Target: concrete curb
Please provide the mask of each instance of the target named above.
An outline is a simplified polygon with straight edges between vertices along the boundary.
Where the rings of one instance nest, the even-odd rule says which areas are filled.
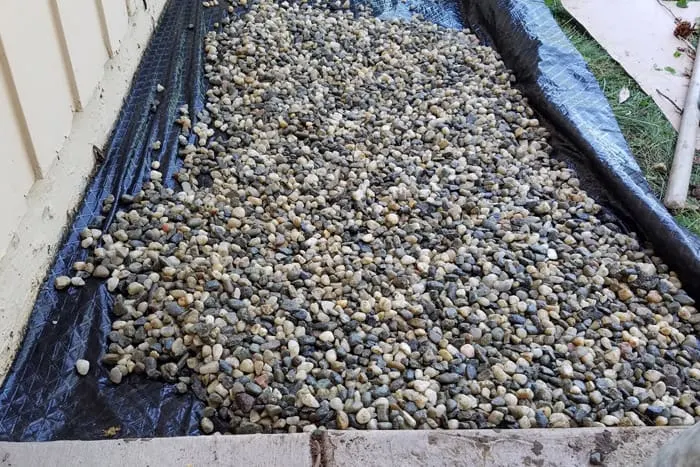
[[[144,466],[154,467],[239,465],[248,467],[282,465],[286,467],[486,466],[513,467],[517,466],[558,467],[590,465],[591,455],[597,453],[602,465],[615,466],[642,465],[654,456],[665,443],[683,432],[685,428],[589,428],[538,430],[411,431],[332,431],[315,434],[211,436],[125,440],[84,441],[63,441],[40,443],[0,443],[0,467],[100,466],[105,467]]]
[[[590,465],[591,454],[598,453],[604,466],[640,466],[655,455],[662,445],[682,432],[683,428],[650,428],[599,428],[503,430],[374,432],[329,432],[326,437],[326,467],[359,466],[365,467],[382,466],[463,466],[467,467],[486,466],[512,467],[529,466],[545,467],[584,466]]]
[[[204,436],[194,437],[91,441],[63,441],[40,443],[0,443],[0,467],[78,467],[133,467],[146,466],[153,467],[244,466],[249,467],[283,465],[287,467],[312,467],[310,443],[311,434],[273,435]]]

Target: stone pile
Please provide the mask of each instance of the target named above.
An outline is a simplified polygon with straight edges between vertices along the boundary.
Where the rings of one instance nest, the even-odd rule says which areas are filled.
[[[546,130],[541,126],[497,54],[466,31],[446,30],[422,21],[381,21],[364,14],[262,0],[206,37],[207,104],[197,119],[181,108],[183,168],[175,175],[177,189],[167,188],[158,162],[138,195],[105,200],[106,210],[119,201],[117,217],[106,232],[88,229],[81,234],[90,257],[75,265],[76,276],[57,278],[56,287],[81,286],[89,275],[99,278],[116,294],[109,348],[103,358],[113,382],[127,384],[132,373],[173,383],[182,392],[192,391],[205,402],[201,430],[243,433],[358,428],[370,429],[599,426],[693,424],[700,414],[695,394],[700,387],[697,333],[700,316],[677,278],[659,258],[605,217],[567,166],[550,157]]]

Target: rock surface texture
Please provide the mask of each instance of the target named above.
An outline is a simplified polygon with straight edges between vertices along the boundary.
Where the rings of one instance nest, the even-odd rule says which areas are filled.
[[[205,38],[205,69],[209,84],[206,107],[196,118],[180,108],[182,168],[175,174],[162,173],[156,162],[140,194],[105,199],[105,210],[120,204],[109,231],[87,230],[82,235],[89,259],[75,265],[77,281],[59,277],[57,288],[79,285],[91,274],[116,294],[109,348],[103,358],[114,384],[129,384],[131,373],[162,380],[205,401],[201,430],[241,433],[311,431],[321,427],[374,429],[690,425],[700,414],[695,395],[700,386],[697,333],[700,316],[676,277],[661,260],[604,214],[567,166],[551,157],[546,134],[496,53],[466,31],[446,30],[418,19],[408,22],[382,21],[341,8],[333,10],[261,0]],[[176,189],[164,186],[175,177]]]

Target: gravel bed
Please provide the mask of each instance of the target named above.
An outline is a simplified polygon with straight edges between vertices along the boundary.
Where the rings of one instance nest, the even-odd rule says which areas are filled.
[[[700,418],[695,392],[700,388],[697,332],[700,316],[674,273],[635,238],[618,227],[585,192],[572,170],[551,156],[546,134],[496,53],[466,31],[445,30],[416,18],[412,22],[380,21],[369,15],[261,0],[205,38],[206,73],[209,83],[206,108],[196,120],[181,108],[183,168],[175,175],[178,189],[166,188],[157,162],[139,195],[121,197],[117,216],[106,232],[87,228],[81,235],[90,257],[75,265],[75,277],[56,278],[57,289],[82,285],[90,275],[104,280],[115,296],[109,349],[102,359],[113,383],[128,384],[130,373],[163,380],[206,401],[201,423],[202,432],[289,432],[350,428],[373,429],[690,425]],[[80,374],[89,372],[89,361],[75,366]],[[118,201],[105,199],[105,213]]]

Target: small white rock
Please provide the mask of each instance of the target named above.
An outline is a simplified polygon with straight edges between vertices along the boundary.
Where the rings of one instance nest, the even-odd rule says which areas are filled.
[[[61,290],[67,288],[70,284],[71,286],[71,278],[67,276],[59,276],[55,278],[54,285],[57,290]]]
[[[202,430],[205,434],[209,434],[213,432],[214,430],[214,425],[212,421],[208,418],[204,416],[200,422],[200,426]]]
[[[319,339],[324,342],[329,343],[334,341],[335,337],[332,331],[324,331],[319,335]]]
[[[254,369],[254,365],[251,359],[245,359],[240,362],[239,369],[241,371],[248,374],[253,373]]]
[[[392,306],[392,301],[389,299],[385,297],[381,297],[379,300],[377,307],[379,311],[383,312],[387,312],[391,310]]]
[[[421,393],[424,393],[430,386],[430,381],[420,380],[415,380],[413,383],[413,388],[417,391]]]
[[[296,340],[289,340],[287,344],[287,348],[289,351],[291,357],[295,357],[299,355],[300,350],[300,346]]]
[[[460,347],[460,352],[467,358],[473,358],[475,354],[475,350],[472,344],[465,344]]]
[[[308,391],[300,391],[299,400],[301,404],[307,407],[314,408],[319,408],[320,405],[316,398]]]
[[[366,408],[363,408],[358,411],[356,415],[356,422],[363,425],[368,423],[372,418],[371,412]]]
[[[213,361],[200,366],[199,371],[200,374],[211,374],[215,373],[219,371],[219,362],[217,361]]]
[[[128,285],[127,290],[128,294],[131,295],[135,295],[139,294],[144,291],[144,285],[138,282],[133,282]]]
[[[107,281],[107,288],[109,292],[114,292],[118,286],[120,280],[116,277],[110,277]]]
[[[89,372],[90,366],[90,362],[86,360],[82,359],[80,359],[76,361],[75,365],[76,371],[77,371],[79,375],[84,376]]]
[[[76,287],[80,287],[85,285],[85,281],[80,277],[77,276],[72,278],[71,277],[70,284]]]
[[[213,345],[212,350],[212,358],[215,360],[220,360],[223,354],[224,349],[222,345],[218,343],[217,343]]]
[[[115,384],[120,384],[122,380],[123,376],[122,372],[121,371],[118,367],[114,367],[110,370],[109,375],[109,380]]]

